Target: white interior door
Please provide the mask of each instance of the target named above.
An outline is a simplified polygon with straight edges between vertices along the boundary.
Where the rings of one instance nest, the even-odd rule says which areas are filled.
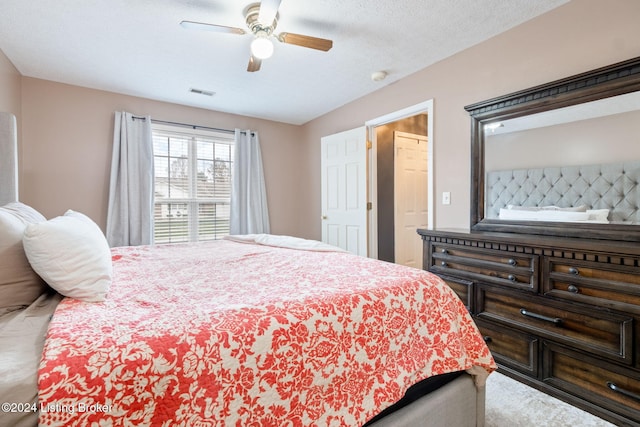
[[[394,168],[394,197],[395,201],[394,220],[395,237],[394,242],[396,263],[421,269],[422,261],[422,240],[415,230],[428,227],[428,145],[426,136],[410,134],[396,131],[394,135],[394,149],[395,153]]]
[[[367,230],[366,163],[367,159],[366,136],[366,128],[362,127],[321,138],[321,151],[322,235],[322,241],[337,246],[358,255],[367,256]]]

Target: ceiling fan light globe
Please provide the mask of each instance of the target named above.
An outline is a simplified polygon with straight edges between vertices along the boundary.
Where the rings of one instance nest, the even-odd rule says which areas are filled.
[[[252,55],[259,59],[266,59],[272,56],[274,51],[274,46],[271,40],[265,37],[256,37],[251,44],[251,51]]]

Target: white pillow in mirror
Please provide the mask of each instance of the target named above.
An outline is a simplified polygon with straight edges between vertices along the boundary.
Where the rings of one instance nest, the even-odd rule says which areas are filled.
[[[609,221],[608,222],[609,209],[597,209],[595,210],[588,210],[586,211],[589,216],[589,220],[592,221],[597,222],[608,223]]]
[[[528,206],[508,205],[507,209],[513,210],[534,211],[555,211],[564,212],[562,211],[571,212],[587,212],[587,205],[582,205],[574,207],[568,207],[546,206]]]
[[[96,223],[84,214],[70,210],[66,214],[41,223],[30,224],[26,227],[23,237],[24,250],[33,269],[53,288],[63,295],[83,301],[94,302],[104,301],[111,283],[112,268],[111,251],[104,235]]]

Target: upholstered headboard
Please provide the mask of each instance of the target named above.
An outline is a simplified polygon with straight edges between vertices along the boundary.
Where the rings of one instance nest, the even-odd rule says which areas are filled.
[[[608,221],[619,223],[640,222],[640,162],[541,168],[495,171],[488,172],[486,182],[486,197],[485,218],[498,218],[500,209],[511,205],[531,207],[554,206],[565,208],[584,205],[589,209],[610,209]]]
[[[16,119],[14,115],[9,113],[0,112],[0,207],[9,202],[18,201],[18,187],[17,134]]]

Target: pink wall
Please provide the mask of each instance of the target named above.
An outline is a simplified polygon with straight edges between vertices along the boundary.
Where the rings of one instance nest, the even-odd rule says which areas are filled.
[[[485,137],[485,171],[512,169],[596,164],[626,162],[633,160],[640,160],[640,110],[574,122],[509,133],[493,135],[489,132]]]
[[[0,49],[0,112],[10,112],[17,116],[18,116],[21,108],[21,98],[20,83],[21,75],[11,62],[8,59],[4,53]]]
[[[436,227],[469,228],[470,184],[470,124],[464,106],[480,101],[634,57],[640,56],[640,1],[634,0],[575,0],[492,39],[475,46],[371,94],[344,106],[304,125],[305,138],[308,143],[301,159],[309,171],[305,176],[306,193],[311,196],[307,203],[299,207],[307,225],[301,232],[305,237],[319,238],[321,234],[320,211],[320,140],[322,136],[361,126],[367,121],[430,99],[434,99],[434,180],[436,196],[435,217]],[[444,191],[451,191],[451,205],[442,205],[440,194]]]
[[[294,208],[301,196],[301,189],[295,177],[303,173],[299,160],[301,153],[301,128],[296,126],[177,105],[30,78],[22,78],[22,165],[20,176],[22,201],[32,205],[47,217],[58,216],[70,208],[86,213],[104,229],[106,223],[108,191],[115,111],[128,111],[137,115],[149,115],[157,119],[228,129],[239,128],[256,130],[260,135],[272,230],[275,234],[297,234],[299,227],[299,216]]]

